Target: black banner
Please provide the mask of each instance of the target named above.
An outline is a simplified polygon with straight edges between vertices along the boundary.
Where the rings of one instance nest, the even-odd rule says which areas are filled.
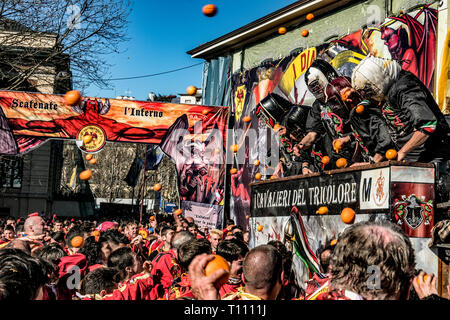
[[[339,174],[293,179],[285,181],[276,181],[253,186],[252,191],[252,212],[253,216],[258,216],[289,215],[291,208],[295,206],[304,214],[315,214],[319,207],[326,206],[329,210],[329,214],[339,214],[343,208],[348,207],[359,209],[359,189],[361,177],[361,172],[350,172]]]

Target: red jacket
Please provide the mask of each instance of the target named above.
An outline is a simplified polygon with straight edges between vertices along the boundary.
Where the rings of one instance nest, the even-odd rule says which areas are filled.
[[[112,294],[107,295],[102,298],[102,300],[156,300],[158,297],[155,290],[155,284],[151,275],[147,273],[142,273],[137,275],[114,290]]]
[[[181,270],[176,258],[176,253],[172,249],[165,252],[162,252],[157,255],[152,262],[153,267],[151,273],[157,287],[161,287],[160,290],[166,294],[170,287],[174,279],[181,276]]]
[[[87,270],[87,263],[86,256],[79,253],[71,255],[62,257],[58,265],[59,269],[59,278],[57,286],[55,287],[56,293],[56,300],[72,300],[72,296],[75,294],[76,288],[69,288],[68,285],[74,285],[75,278],[71,279],[77,272],[80,280],[84,278]],[[75,267],[77,269],[72,269]]]
[[[166,300],[175,300],[181,298],[186,298],[195,299],[194,294],[193,296],[189,275],[185,274],[182,274],[181,276],[175,279],[174,280],[170,288],[166,297]]]
[[[240,281],[236,283],[232,283],[228,282],[221,286],[219,290],[219,294],[222,298],[225,294],[237,292],[237,291],[239,287],[243,287],[245,285],[241,282],[243,281]]]

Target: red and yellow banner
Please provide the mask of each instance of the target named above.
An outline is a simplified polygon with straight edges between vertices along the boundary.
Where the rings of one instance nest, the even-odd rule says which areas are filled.
[[[193,105],[95,98],[83,98],[81,104],[76,106],[66,106],[63,95],[51,95],[35,93],[0,91],[0,125],[1,131],[0,154],[20,154],[28,151],[50,138],[76,140],[81,141],[84,135],[91,135],[94,139],[85,146],[87,152],[94,152],[100,150],[106,142],[129,142],[153,144],[161,144],[169,129],[178,119],[185,115],[188,121],[186,126],[182,128],[194,134],[194,126],[202,125],[195,130],[196,134],[207,136],[207,131],[216,128],[225,136],[228,117],[228,109],[223,107],[216,107]]]

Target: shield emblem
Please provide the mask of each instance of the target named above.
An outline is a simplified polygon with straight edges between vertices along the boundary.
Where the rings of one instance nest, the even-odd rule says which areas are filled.
[[[418,200],[416,196],[412,196],[409,200],[409,204],[405,207],[405,215],[404,219],[407,224],[410,228],[415,229],[419,227],[422,223],[424,221],[423,208],[417,201]]]

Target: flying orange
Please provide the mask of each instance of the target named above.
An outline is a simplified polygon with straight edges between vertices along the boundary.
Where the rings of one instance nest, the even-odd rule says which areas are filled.
[[[352,224],[354,222],[355,218],[355,212],[353,209],[349,208],[344,208],[341,212],[341,219],[344,223],[348,224]]]
[[[79,174],[79,178],[82,180],[89,180],[92,176],[92,171],[88,169],[83,171]]]
[[[208,17],[214,17],[217,13],[218,11],[217,6],[216,6],[213,4],[208,4],[204,6],[203,5],[202,12],[203,14]]]
[[[71,90],[66,93],[64,97],[64,102],[65,100],[66,105],[73,106],[81,104],[82,98],[80,91],[76,90]]]

